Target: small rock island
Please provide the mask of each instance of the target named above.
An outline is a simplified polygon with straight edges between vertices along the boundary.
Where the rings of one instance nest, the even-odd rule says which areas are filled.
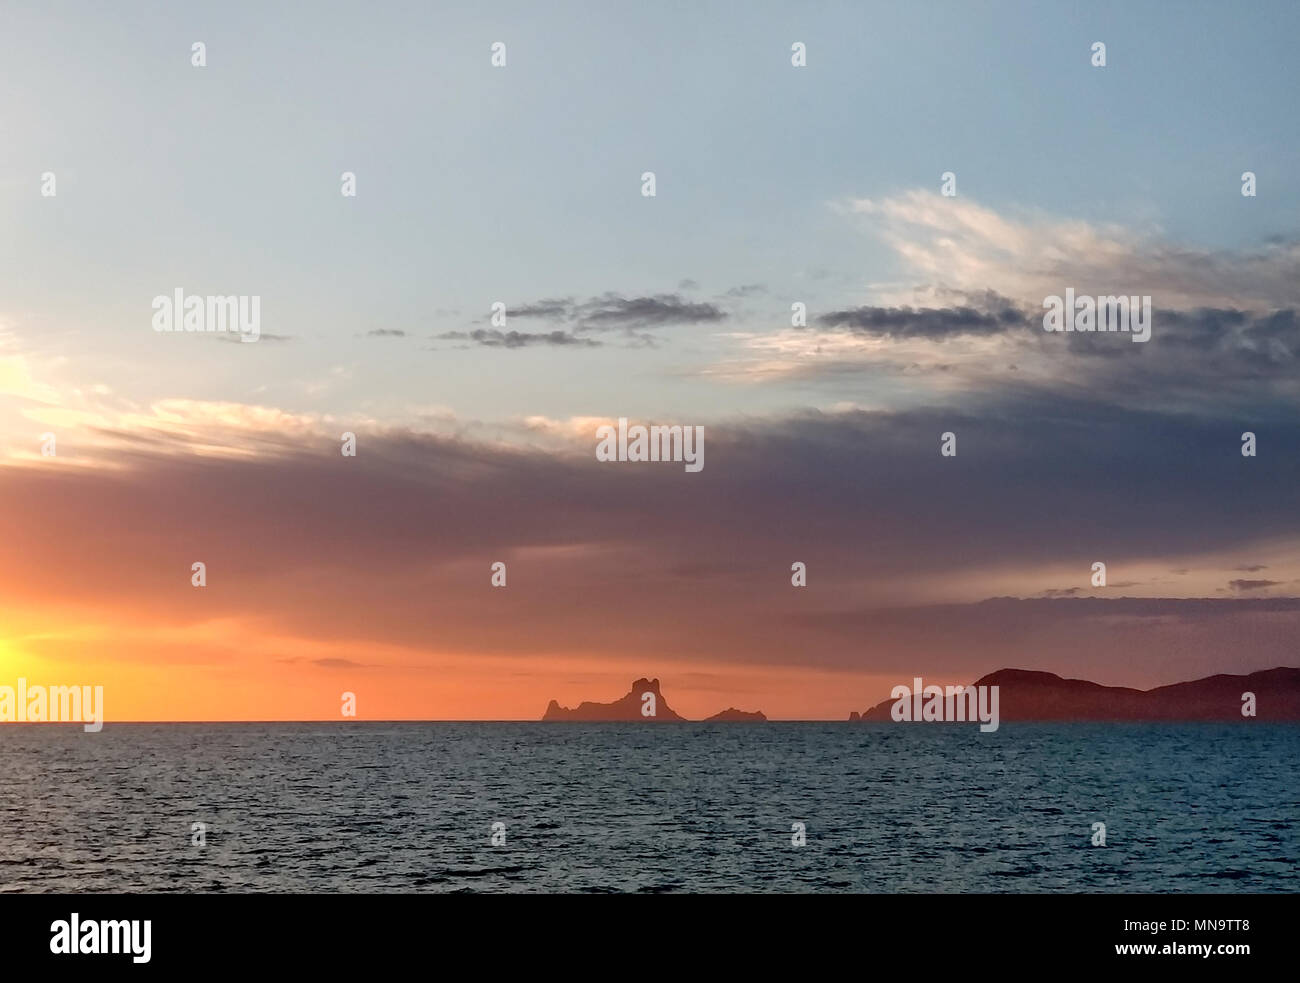
[[[601,722],[613,721],[636,722],[689,722],[671,708],[662,695],[659,678],[649,679],[644,677],[635,680],[627,694],[611,703],[582,702],[576,709],[562,707],[553,698],[549,703],[543,716],[542,721]],[[703,722],[763,722],[768,718],[760,711],[745,711],[729,708],[708,718]]]

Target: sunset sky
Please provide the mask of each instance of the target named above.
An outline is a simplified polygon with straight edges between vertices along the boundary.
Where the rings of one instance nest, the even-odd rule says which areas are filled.
[[[1100,4],[1087,13],[1032,4],[815,5],[621,5],[617,14],[589,4],[314,6],[309,30],[297,8],[240,2],[212,7],[7,4],[0,13],[0,612],[0,684],[104,685],[106,720],[336,719],[346,690],[365,719],[538,719],[549,701],[615,700],[636,676],[659,676],[670,705],[689,718],[735,706],[782,718],[846,718],[915,676],[959,684],[1006,665],[1137,687],[1300,662],[1300,142],[1296,4],[1202,5],[1184,22],[1164,4]],[[1152,296],[1152,340],[1043,332],[1043,299],[1065,292]],[[261,341],[152,330],[151,299],[174,292],[261,296]],[[595,460],[596,428],[619,419],[705,427],[705,468]],[[1093,562],[1107,563],[1108,586],[1089,586]],[[940,457],[941,433],[957,434],[957,457]],[[808,587],[791,587],[793,562],[807,563]],[[357,174],[356,198],[340,195],[341,172]],[[1090,65],[1092,42],[1107,43],[1107,67]],[[495,561],[507,563],[508,587],[490,586]],[[1241,456],[1242,432],[1257,434],[1258,456]],[[207,587],[190,586],[193,562],[207,564]],[[793,42],[807,44],[808,66],[791,67]],[[489,64],[494,41],[507,44],[507,67]],[[206,43],[207,67],[191,66],[192,42]],[[340,455],[343,432],[357,434],[357,457]],[[1257,197],[1241,195],[1243,171],[1257,174]],[[657,196],[641,196],[642,172],[656,173]],[[791,325],[791,304],[807,304],[807,326]]]

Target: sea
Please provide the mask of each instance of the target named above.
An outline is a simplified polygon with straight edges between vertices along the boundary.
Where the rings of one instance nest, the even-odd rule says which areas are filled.
[[[96,734],[75,725],[0,725],[0,892],[592,892],[1295,893],[1300,891],[1300,725],[1008,724],[989,734],[970,724],[733,723],[729,724],[364,722],[333,723],[107,724]]]

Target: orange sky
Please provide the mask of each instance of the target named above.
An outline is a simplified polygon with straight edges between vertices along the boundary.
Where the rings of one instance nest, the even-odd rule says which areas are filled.
[[[690,719],[735,707],[782,719],[844,719],[883,700],[898,682],[967,683],[1001,667],[1039,669],[1113,685],[1148,686],[1292,663],[1300,618],[1300,566],[1290,458],[1275,456],[1241,465],[1233,443],[1202,461],[1184,461],[1183,445],[1217,438],[1216,426],[1158,418],[1148,425],[1189,427],[1187,440],[1116,446],[1139,427],[1120,417],[1111,430],[1009,431],[1001,420],[964,420],[963,457],[941,464],[932,412],[886,415],[854,411],[712,427],[705,471],[596,462],[591,452],[594,421],[495,441],[401,427],[358,429],[358,457],[340,456],[336,424],[251,406],[175,403],[97,425],[65,421],[58,457],[11,451],[0,472],[0,684],[104,686],[106,720],[340,719],[343,692],[356,693],[359,719],[539,719],[551,698],[566,706],[619,699],[638,676],[659,677],[669,705]],[[1089,580],[1094,560],[1107,560],[1111,582],[1098,588]],[[1117,474],[1096,486],[1076,486],[1077,473]],[[807,587],[790,584],[793,560],[807,564]],[[508,565],[508,586],[490,585],[491,564]],[[192,562],[207,563],[207,585],[191,584]]]
[[[1222,14],[1213,36],[1236,89],[1146,44],[1141,72],[1089,66],[1090,14],[1070,15],[1044,34],[1039,56],[1082,36],[1072,70],[1040,74],[1032,97],[1008,102],[1002,74],[937,65],[925,5],[896,4],[861,15],[876,48],[868,61],[842,56],[843,10],[799,13],[814,60],[795,71],[784,44],[717,43],[735,19],[722,5],[685,33],[651,4],[620,19],[551,10],[518,26],[508,72],[489,65],[484,20],[440,12],[437,58],[404,12],[313,11],[326,30],[304,46],[298,13],[256,8],[256,38],[213,39],[211,67],[190,62],[190,14],[179,5],[124,22],[114,4],[90,5],[80,31],[40,4],[8,5],[0,50],[14,86],[3,114],[0,208],[0,683],[104,686],[107,719],[337,719],[347,691],[364,719],[539,719],[549,702],[615,701],[637,677],[659,677],[669,706],[695,719],[732,707],[778,718],[847,719],[914,678],[959,685],[1008,666],[1139,688],[1295,663],[1300,614],[1300,247],[1286,225],[1297,199],[1295,129],[1275,105],[1294,73],[1279,18]],[[596,454],[600,427],[618,421],[694,429],[700,470]],[[1150,297],[1151,333],[1042,330],[1050,298]],[[975,61],[1028,50],[1019,9],[1003,24],[980,5],[951,4],[945,16]],[[655,44],[626,47],[628,36],[682,42],[667,75]],[[1116,133],[1137,156],[1079,154]],[[223,297],[252,320],[225,324]],[[492,564],[508,565],[508,587],[489,583]],[[907,86],[861,85],[864,70]],[[156,320],[180,298],[180,325]]]
[[[298,639],[262,637],[235,624],[213,624],[166,631],[143,631],[124,625],[97,625],[5,637],[0,643],[0,685],[14,685],[20,675],[33,685],[103,685],[106,720],[341,720],[342,693],[349,690],[357,695],[357,719],[539,719],[550,698],[572,707],[585,700],[610,701],[623,695],[636,675],[659,676],[669,705],[688,718],[703,718],[726,708],[761,709],[771,717],[790,719],[843,719],[850,709],[865,709],[867,694],[887,696],[894,677],[857,673],[818,673],[786,668],[760,672],[728,664],[673,664],[663,661],[634,672],[612,667],[609,660],[429,652],[382,647],[373,653],[376,663],[363,667],[317,665],[307,660],[336,658],[337,646]],[[23,615],[10,612],[8,624],[22,624]],[[846,694],[865,694],[854,703]]]

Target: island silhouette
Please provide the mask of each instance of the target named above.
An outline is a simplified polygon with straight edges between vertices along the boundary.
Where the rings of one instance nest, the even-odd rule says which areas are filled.
[[[582,702],[576,709],[562,707],[553,698],[549,703],[543,716],[542,721],[569,721],[592,722],[608,721],[665,722],[689,722],[671,708],[663,697],[658,678],[650,679],[642,677],[635,680],[627,694],[611,703]],[[768,718],[760,711],[750,712],[729,708],[707,718],[702,722],[762,722]]]
[[[1145,690],[1107,686],[1081,679],[1065,678],[1050,672],[1004,668],[979,678],[973,686],[998,686],[1001,721],[1135,721],[1139,722],[1258,721],[1300,722],[1300,668],[1280,667],[1241,675],[1222,674]],[[861,714],[852,711],[849,721],[894,722],[890,712],[896,700],[885,699]],[[1254,694],[1254,716],[1243,715],[1246,693]]]
[[[1221,674],[1144,690],[1104,685],[1086,680],[1062,677],[1051,672],[1003,667],[978,679],[973,687],[998,687],[1000,721],[1085,722],[1146,722],[1249,721],[1300,722],[1300,667],[1281,667],[1240,675]],[[663,695],[659,678],[637,678],[625,695],[609,703],[584,701],[575,708],[564,707],[552,698],[541,720],[587,722],[692,722],[672,709]],[[849,722],[894,722],[890,711],[896,701],[891,696],[862,712],[850,712]],[[731,707],[697,722],[762,722],[768,719],[762,711],[744,711]],[[1253,694],[1253,715],[1243,714],[1247,694]],[[910,686],[912,679],[899,681]]]

